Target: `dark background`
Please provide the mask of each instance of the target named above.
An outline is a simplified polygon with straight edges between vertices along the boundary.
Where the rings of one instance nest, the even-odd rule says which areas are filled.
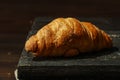
[[[57,0],[23,0],[25,1],[17,0],[4,0],[0,1],[0,80],[14,80],[14,75],[13,71],[16,69],[19,58],[22,50],[24,46],[25,40],[29,30],[32,25],[32,23],[36,17],[66,17],[70,16],[75,17],[73,16],[88,17],[120,17],[120,0]]]

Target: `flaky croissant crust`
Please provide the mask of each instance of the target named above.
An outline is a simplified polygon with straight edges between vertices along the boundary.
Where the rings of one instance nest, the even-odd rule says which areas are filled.
[[[74,56],[79,54],[82,53],[94,51],[98,51],[105,48],[111,48],[112,46],[112,41],[110,37],[102,30],[98,28],[94,25],[92,23],[86,22],[81,22],[78,20],[74,18],[57,18],[48,24],[43,27],[42,29],[38,30],[38,32],[34,35],[31,36],[26,42],[25,46],[25,50],[28,51],[32,52],[34,56],[46,57],[49,56]]]

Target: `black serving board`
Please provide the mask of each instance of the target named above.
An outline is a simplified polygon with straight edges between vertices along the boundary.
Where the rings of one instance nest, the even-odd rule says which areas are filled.
[[[102,29],[110,35],[113,40],[113,48],[112,48],[108,50],[103,50],[99,52],[88,53],[82,54],[78,56],[70,58],[65,58],[61,57],[57,58],[35,58],[30,54],[29,54],[23,49],[21,56],[19,60],[18,67],[18,78],[23,80],[38,79],[44,79],[48,78],[59,79],[69,79],[74,78],[78,79],[78,77],[81,78],[96,77],[100,79],[100,78],[107,77],[111,79],[110,77],[116,77],[120,76],[120,28],[118,24],[120,22],[118,18],[95,18],[91,17],[89,18],[75,17],[81,21],[87,21],[91,22],[97,26]],[[54,19],[55,18],[45,17],[38,17],[40,18],[36,18],[30,31],[28,34],[27,40],[31,35],[32,35],[36,33],[38,29],[42,28],[45,25]]]

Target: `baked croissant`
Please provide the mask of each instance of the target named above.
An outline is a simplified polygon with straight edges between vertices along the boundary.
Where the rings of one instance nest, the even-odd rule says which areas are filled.
[[[78,20],[74,18],[58,18],[54,20],[53,21],[46,25],[41,29],[34,35],[31,36],[26,42],[25,46],[25,50],[29,52],[32,52],[34,56],[39,57],[49,57],[64,56],[66,57],[78,55],[78,54],[83,53],[95,51],[100,51],[102,49],[107,48],[111,48],[112,46],[112,41],[110,37],[102,30],[101,30],[94,25],[88,22],[81,22]]]

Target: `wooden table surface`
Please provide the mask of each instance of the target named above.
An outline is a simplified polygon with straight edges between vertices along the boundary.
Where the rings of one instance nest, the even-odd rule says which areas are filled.
[[[119,9],[120,5],[120,1],[118,0],[113,0],[115,1],[109,0],[78,0],[74,1],[68,0],[61,0],[57,1],[53,0],[42,0],[44,1],[38,0],[35,1],[33,0],[18,1],[14,0],[2,0],[4,1],[0,1],[0,80],[15,80],[14,74],[14,70],[16,69],[18,61],[26,39],[26,37],[31,26],[32,26],[32,22],[34,21],[34,18],[41,16],[52,16],[61,17],[72,16],[89,17],[89,16],[96,17],[120,17],[120,11]]]

